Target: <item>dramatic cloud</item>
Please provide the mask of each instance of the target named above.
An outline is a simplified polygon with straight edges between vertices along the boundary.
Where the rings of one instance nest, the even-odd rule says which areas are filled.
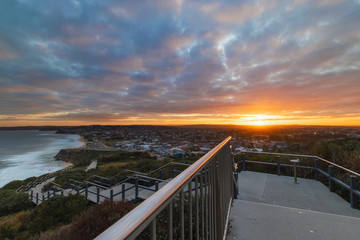
[[[307,0],[207,1],[182,0],[166,1],[148,0],[136,1],[50,0],[46,1],[26,0],[1,0],[0,5],[0,125],[73,124],[107,123],[111,124],[162,123],[243,123],[252,115],[273,115],[267,120],[292,123],[311,123],[338,124],[323,119],[341,119],[344,124],[351,124],[360,119],[360,31],[360,2],[355,0],[342,1],[338,0],[314,1]]]

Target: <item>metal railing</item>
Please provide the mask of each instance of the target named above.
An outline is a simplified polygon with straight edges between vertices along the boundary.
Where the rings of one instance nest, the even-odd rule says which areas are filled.
[[[343,189],[348,190],[350,195],[349,200],[352,208],[359,209],[359,204],[360,192],[357,186],[360,178],[360,174],[344,167],[339,165],[317,156],[311,155],[288,154],[284,153],[261,152],[245,151],[242,151],[234,154],[234,155],[238,155],[242,154],[242,160],[237,163],[240,169],[246,172],[247,164],[256,164],[263,165],[272,166],[276,167],[276,171],[279,176],[282,168],[295,168],[294,165],[287,161],[285,163],[280,157],[294,157],[298,158],[307,159],[308,165],[296,165],[296,169],[306,169],[314,172],[314,179],[319,182],[320,176],[325,177],[327,181],[330,192],[335,192],[335,184]],[[256,161],[246,160],[246,154],[269,155],[276,156],[276,159],[264,162],[265,161]],[[343,171],[337,175],[342,176],[342,180],[338,178],[335,173],[335,170]]]
[[[97,240],[114,239],[134,239],[140,235],[148,232],[144,231],[149,226],[149,231],[146,239],[157,239],[157,228],[162,228],[161,224],[165,224],[167,239],[225,239],[234,189],[233,174],[233,164],[230,146],[229,142],[231,138],[230,136],[221,143],[193,164],[133,210],[109,228],[96,238]],[[160,215],[166,218],[164,222],[159,216]]]
[[[61,186],[53,182],[50,182],[51,186],[48,191],[40,192],[28,189],[29,198],[38,205],[54,196],[60,195],[77,194],[83,195],[89,200],[98,204],[105,200],[124,200],[124,199],[136,201],[143,199],[140,193],[140,190],[147,190],[155,193],[159,188],[159,184],[164,183],[168,183],[172,178],[181,173],[184,168],[189,166],[189,164],[170,162],[150,172],[146,173],[130,170],[127,169],[109,178],[96,175],[93,175],[81,182],[74,179],[69,178],[67,183]],[[28,184],[36,186],[38,182],[43,182],[43,180],[38,180]],[[105,189],[105,193],[101,192]],[[114,190],[115,186],[118,188]]]

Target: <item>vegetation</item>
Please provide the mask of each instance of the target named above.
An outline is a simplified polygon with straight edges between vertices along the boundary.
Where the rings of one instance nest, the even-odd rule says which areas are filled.
[[[296,152],[303,154],[315,155],[323,158],[345,167],[352,170],[356,172],[360,172],[360,139],[347,138],[345,139],[339,139],[330,141],[308,142],[304,144],[295,144],[288,147],[287,151]]]
[[[29,209],[33,206],[32,202],[29,199],[28,194],[23,192],[17,193],[13,190],[5,189],[0,189],[0,217],[4,216],[21,211]]]
[[[32,234],[38,234],[49,229],[57,226],[60,224],[67,224],[71,223],[73,216],[79,215],[87,209],[90,204],[89,201],[80,195],[71,195],[67,197],[63,196],[56,196],[51,198],[40,205],[30,215],[29,219],[29,223],[27,226],[28,231]]]
[[[98,235],[135,207],[134,203],[128,202],[117,202],[105,201],[97,205],[92,204],[82,196],[78,195],[71,195],[69,196],[56,196],[41,204],[34,209],[19,212],[19,213],[0,218],[0,239],[10,239],[23,240],[27,239],[66,240],[85,240],[92,239]]]
[[[25,185],[37,179],[37,177],[31,177],[29,178],[28,178],[24,180],[15,180],[8,183],[4,186],[3,185],[2,189],[10,189],[15,190],[19,188],[20,186]]]
[[[131,210],[134,206],[134,204],[129,202],[112,202],[107,200],[99,204],[91,207],[79,217],[76,217],[71,225],[63,227],[60,227],[52,231],[47,232],[41,235],[39,239],[42,240],[70,240],[74,239],[79,240],[84,240],[93,239]]]
[[[4,225],[0,225],[0,239],[14,239],[16,235],[16,231],[15,227],[11,226],[12,225],[2,224]]]

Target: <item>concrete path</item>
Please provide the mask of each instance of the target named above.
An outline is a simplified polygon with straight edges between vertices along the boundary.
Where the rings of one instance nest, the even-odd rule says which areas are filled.
[[[97,165],[97,160],[92,160],[92,161],[88,167],[87,166],[86,172],[92,169],[96,169]]]
[[[317,239],[315,240],[330,239],[360,239],[360,211],[351,208],[349,203],[344,200],[334,193],[330,192],[326,186],[319,182],[308,179],[298,179],[299,184],[295,184],[292,177],[281,176],[247,171],[239,174],[238,185],[239,183],[239,200],[234,200],[230,215],[231,223],[231,230],[227,239],[258,240],[269,239]]]

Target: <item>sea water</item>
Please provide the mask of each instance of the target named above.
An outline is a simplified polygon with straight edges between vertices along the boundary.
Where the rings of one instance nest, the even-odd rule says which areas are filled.
[[[68,163],[61,161],[56,161],[54,157],[61,149],[68,148],[76,148],[81,146],[84,144],[80,141],[80,136],[71,134],[55,134],[55,132],[45,131],[22,131],[0,131],[0,187],[13,180],[22,180],[34,176],[39,176],[51,172],[59,170],[69,165]]]

